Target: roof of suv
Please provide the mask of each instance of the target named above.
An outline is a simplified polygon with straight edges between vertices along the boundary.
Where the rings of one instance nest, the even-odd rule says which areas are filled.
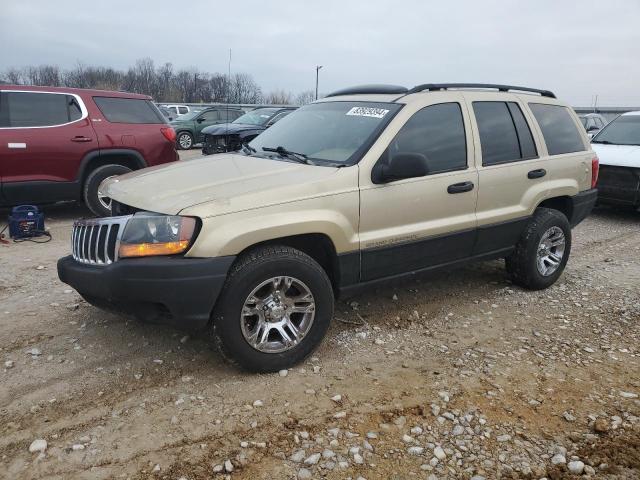
[[[80,95],[111,97],[126,98],[151,100],[151,97],[146,95],[127,92],[105,90],[59,87],[32,86],[18,85],[0,85],[1,90],[9,90],[41,92],[67,93],[71,94]]]
[[[364,85],[346,88],[331,93],[318,101],[357,100],[362,100],[384,102],[399,102],[406,103],[405,99],[410,99],[412,94],[449,91],[461,91],[487,92],[496,91],[500,93],[507,93],[518,94],[523,93],[547,98],[554,101],[556,97],[553,91],[524,87],[496,84],[462,83],[445,83],[443,84],[424,84],[408,89],[405,87],[394,85]]]

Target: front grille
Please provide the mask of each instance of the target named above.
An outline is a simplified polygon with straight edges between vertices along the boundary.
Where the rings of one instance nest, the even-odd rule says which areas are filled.
[[[112,217],[96,219],[88,219],[78,220],[74,222],[72,234],[72,255],[75,260],[81,263],[104,266],[112,263],[117,260],[117,253],[121,236],[122,236],[126,223],[131,216]]]

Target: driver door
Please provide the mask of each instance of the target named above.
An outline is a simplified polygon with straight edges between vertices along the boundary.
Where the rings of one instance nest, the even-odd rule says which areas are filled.
[[[420,153],[427,157],[429,174],[421,177],[405,179],[376,184],[371,180],[371,168],[360,168],[361,209],[360,219],[361,271],[362,282],[425,269],[457,261],[471,256],[476,235],[476,205],[478,190],[478,173],[474,163],[473,142],[468,111],[461,95],[456,93],[429,94],[423,103],[411,102],[393,121],[405,120],[377,162],[385,162],[396,153]]]
[[[195,121],[195,130],[196,138],[195,142],[200,144],[203,140],[202,130],[207,127],[216,124],[221,123],[220,112],[216,110],[211,110],[204,112],[197,117]]]

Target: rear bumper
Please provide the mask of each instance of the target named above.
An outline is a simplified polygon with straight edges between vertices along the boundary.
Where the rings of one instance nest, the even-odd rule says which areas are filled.
[[[204,328],[209,322],[212,310],[225,282],[227,272],[236,257],[231,256],[203,259],[164,257],[156,257],[120,260],[108,266],[93,266],[76,262],[71,255],[58,260],[58,273],[60,280],[74,288],[90,303],[104,309],[133,314],[145,321],[170,324],[186,329],[195,330]]]
[[[576,226],[590,214],[595,204],[598,197],[598,189],[591,189],[579,193],[572,198],[573,205],[571,218],[569,219],[571,226]]]

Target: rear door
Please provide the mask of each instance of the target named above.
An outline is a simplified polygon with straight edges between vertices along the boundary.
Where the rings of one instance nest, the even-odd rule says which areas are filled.
[[[74,198],[79,194],[79,186],[76,182],[80,164],[86,154],[97,147],[96,135],[87,118],[87,110],[81,98],[76,95],[54,92],[12,91],[2,91],[1,107],[4,119],[0,125],[0,175],[2,179],[2,189],[5,201],[11,204],[29,202],[39,203]]]
[[[576,195],[575,179],[584,175],[580,170],[585,148],[582,138],[578,131],[579,121],[571,117],[565,106],[541,104],[543,108],[561,109],[571,127],[568,131],[565,124],[555,137],[564,137],[564,145],[555,147],[551,156],[530,107],[535,103],[524,102],[519,95],[465,92],[469,109],[475,119],[474,138],[479,181],[477,213],[478,225],[478,236],[474,251],[475,256],[514,246],[536,207],[549,196]]]

